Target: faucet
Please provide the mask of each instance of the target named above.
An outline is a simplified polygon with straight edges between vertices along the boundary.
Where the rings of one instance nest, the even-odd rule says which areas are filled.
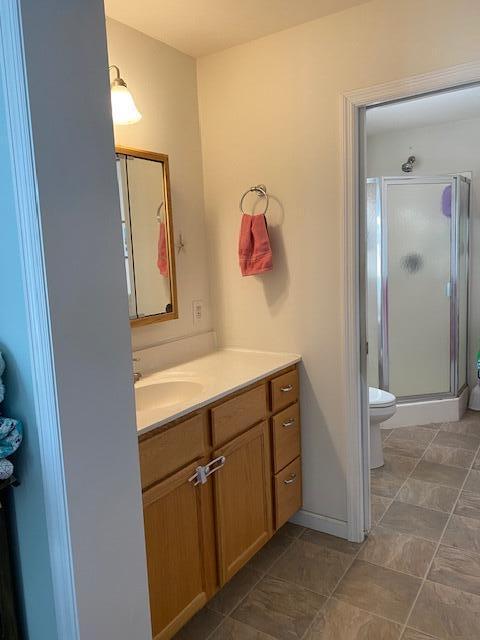
[[[134,384],[140,381],[142,377],[142,373],[138,371],[135,371],[135,364],[133,364],[133,380]],[[132,360],[133,363],[137,362],[140,360],[137,358],[133,357]]]

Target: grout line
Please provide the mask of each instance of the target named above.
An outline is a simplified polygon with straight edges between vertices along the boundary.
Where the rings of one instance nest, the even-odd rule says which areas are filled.
[[[386,514],[395,500],[396,500],[404,486],[410,478],[420,463],[424,458],[428,450],[429,450],[441,429],[437,429],[432,429],[435,433],[425,449],[421,457],[417,461],[417,462],[403,482],[394,496],[391,503],[384,513],[375,527],[378,527],[382,522]],[[421,582],[415,598],[410,609],[407,614],[405,622],[401,628],[399,639],[401,640],[403,636],[414,607],[425,582],[425,577],[428,573],[431,565],[436,554],[441,540],[443,536],[445,528],[440,535],[438,544],[435,549],[431,561],[428,566],[424,577]],[[460,489],[457,498],[454,504],[453,510],[455,507],[461,492]],[[451,512],[445,526],[447,526],[451,516]],[[468,476],[468,472],[465,480]]]
[[[206,636],[205,640],[209,640],[211,637],[225,621],[228,618],[235,619],[231,617],[233,613],[242,604],[263,579],[269,575],[268,571],[286,554],[296,541],[300,539],[306,529],[305,526],[302,532],[297,536],[293,537],[283,534],[286,538],[290,540],[290,544],[285,548],[266,571],[260,571],[251,567],[251,570],[259,574],[259,578],[248,590],[245,594],[227,613],[223,614],[223,618],[217,626]],[[259,631],[247,623],[243,622],[245,624],[255,630]],[[229,584],[227,583],[221,588],[223,589]],[[216,613],[220,612],[210,609]],[[205,606],[208,608],[208,602]],[[272,638],[272,640],[278,640]],[[283,580],[285,582],[289,581]]]
[[[409,480],[416,469],[422,460],[425,454],[430,447],[432,443],[436,436],[436,433],[430,442],[427,446],[421,457],[417,459],[416,463],[404,480],[397,491],[392,498],[392,502],[386,510],[380,519],[376,526],[378,526],[382,521],[387,512],[390,508],[393,503],[397,498],[405,484]],[[402,456],[406,458],[408,456]],[[415,459],[409,458],[413,460]]]
[[[471,463],[468,469],[460,467],[467,470],[467,473],[461,487],[459,488],[457,497],[450,511],[445,525],[439,538],[430,562],[426,570],[418,591],[416,596],[408,613],[400,634],[400,639],[403,637],[412,613],[421,592],[426,581],[432,565],[437,554],[446,530],[450,522],[463,490],[480,450],[480,445],[475,452]],[[384,517],[393,503],[398,497],[403,487],[410,478],[431,447],[439,433],[442,431],[440,427],[434,431],[436,432],[421,456],[392,499],[392,501],[374,528],[380,526]],[[388,441],[393,432],[391,432],[384,442]],[[449,512],[440,512],[444,514]],[[445,465],[448,466],[455,466],[453,465]]]
[[[421,537],[414,534],[405,534],[416,538],[436,544],[432,558],[426,570],[423,578],[381,565],[376,565],[368,560],[364,561],[374,566],[378,566],[403,575],[407,575],[421,581],[417,594],[409,611],[404,624],[355,605],[350,605],[366,613],[395,624],[400,627],[399,639],[403,638],[413,611],[425,582],[433,582],[427,578],[435,558],[442,543],[442,539],[453,515],[463,490],[480,450],[480,445],[475,452],[472,462],[469,467],[457,467],[457,465],[444,465],[460,468],[467,471],[464,481],[458,491],[457,497],[450,511],[446,512],[439,509],[434,509],[420,505],[413,505],[439,513],[443,513],[448,515],[446,523],[437,542],[430,539]],[[283,550],[266,571],[251,570],[258,573],[259,577],[246,593],[227,614],[218,614],[223,616],[220,622],[207,636],[206,640],[210,639],[219,628],[228,618],[233,619],[232,614],[245,600],[264,578],[270,576],[269,572],[287,553],[296,541],[302,540],[302,535],[307,529],[303,527],[301,534],[291,538],[290,544]],[[351,555],[351,561],[332,589],[329,595],[325,596],[325,601],[313,618],[302,636],[301,640],[305,639],[320,615],[322,615],[330,600],[341,602],[334,594],[342,581],[357,559],[366,544],[367,540],[360,544],[356,553]],[[433,438],[428,444],[421,457],[416,459],[416,463],[404,480],[393,497],[383,496],[376,496],[391,502],[380,519],[372,528],[372,531],[381,525],[383,519],[390,507],[397,498],[405,484],[411,477],[433,443],[438,434],[442,431],[440,428],[430,429],[435,432]],[[283,582],[301,587],[318,596],[324,595],[288,580],[280,578],[275,578]],[[394,428],[383,441],[382,446],[387,442],[395,430]],[[447,487],[456,490],[454,487],[448,487],[439,483],[428,483],[434,485]],[[408,458],[400,453],[392,455]],[[395,532],[396,530],[386,525],[382,525]],[[450,447],[454,449],[463,449],[460,447]],[[248,622],[244,623],[254,629]]]
[[[382,440],[382,447],[385,444],[393,433],[394,431],[393,427],[392,429],[388,435],[386,436],[384,440]]]
[[[371,523],[371,527],[369,533],[368,531],[367,537],[376,528],[380,525],[380,523],[387,511],[389,509],[393,502],[393,498],[387,498],[383,496],[378,496],[376,497],[381,497],[387,499],[385,500],[389,500],[389,503],[380,517],[377,522],[373,523]],[[377,495],[375,494],[371,494],[371,498],[373,495]]]
[[[324,608],[331,597],[334,591],[349,569],[358,555],[363,546],[363,542],[356,553],[351,555],[352,560],[351,562],[342,574],[329,595],[321,594],[309,588],[283,578],[272,576],[269,572],[291,548],[295,542],[302,540],[302,536],[306,529],[305,527],[301,534],[291,539],[291,543],[286,548],[275,560],[267,570],[261,573],[261,577],[242,599],[236,604],[230,612],[231,613],[225,615],[225,619],[233,617],[231,615],[241,604],[259,583],[263,579],[267,577],[298,587],[315,595],[325,598],[325,601],[315,615],[305,633],[307,633],[317,616]],[[209,640],[211,636],[218,627],[218,625],[207,637],[205,640]],[[340,551],[336,553],[341,553],[346,556],[350,555]],[[223,624],[224,620],[222,620],[220,624]],[[316,545],[320,547],[325,545]],[[258,631],[254,626],[253,628]]]
[[[354,605],[348,602],[341,600],[333,595],[330,599],[337,601],[335,602],[340,602],[349,606],[357,609],[372,616],[386,621],[394,624],[402,629],[402,624],[396,620],[389,618],[384,615],[374,612],[368,610],[364,608],[357,605]],[[342,640],[341,638],[337,640]],[[400,635],[399,638],[400,640]]]
[[[421,457],[417,459],[417,463],[413,468],[392,498],[388,498],[387,496],[379,496],[381,497],[385,497],[392,500],[392,502],[396,500],[399,494],[406,483],[412,476],[421,461],[423,461],[426,454],[433,444],[436,437],[440,431],[440,429],[430,429],[436,432],[432,439],[428,444]],[[451,466],[462,469],[467,471],[467,477],[471,470],[476,458],[476,456],[480,448],[480,445],[475,452],[473,460],[469,467],[458,467],[455,465],[449,465],[445,464],[442,466]],[[449,487],[448,485],[444,485],[440,483],[434,483],[423,480],[420,482],[424,482],[453,489],[455,490],[455,487]],[[438,511],[442,513],[449,513],[451,512],[446,512],[439,509],[429,509],[434,511]],[[376,526],[378,526],[383,518],[386,512],[385,512],[380,520]],[[412,503],[404,503],[407,504],[411,504],[414,506],[422,506],[420,505],[415,505]],[[459,491],[460,493],[463,488],[463,484],[462,483],[462,487]],[[386,511],[392,506],[390,504]],[[396,455],[401,456],[401,454],[391,454]],[[409,456],[404,456],[402,457],[406,458]],[[423,506],[421,508],[429,508]],[[437,464],[444,464],[442,463],[434,463]],[[455,449],[457,447],[451,447]],[[415,458],[411,458],[412,460]]]
[[[329,595],[326,596],[326,599],[322,606],[319,610],[314,616],[311,622],[305,631],[300,640],[304,640],[316,621],[325,609],[331,599],[335,599],[333,596],[336,590],[345,576],[353,565],[358,556],[366,543],[365,539],[360,545],[356,553],[351,556],[352,560],[346,568],[331,590]]]
[[[454,514],[458,502],[466,484],[476,458],[480,449],[480,444],[476,451],[474,457],[461,486],[457,497],[453,505],[448,518],[440,536],[431,560],[426,570],[421,584],[416,596],[408,613],[400,638],[404,635],[407,626],[421,592],[427,580],[427,578],[442,542],[442,540]]]
[[[339,585],[358,557],[366,543],[365,539],[352,559],[352,561],[337,582],[321,608],[317,613],[303,635],[301,640],[304,640],[318,618],[325,609],[331,599],[337,600],[335,599],[334,594]],[[440,430],[433,430],[431,431],[436,431],[421,457],[419,458],[414,466],[397,491],[392,498],[386,498],[391,500],[390,504],[387,508],[377,524],[372,529],[378,527],[386,513],[397,497],[407,480],[408,480],[415,470],[438,433]],[[364,610],[368,613],[399,625],[401,628],[399,638],[401,638],[405,627],[402,628],[401,623],[389,619],[370,611]],[[382,443],[382,448],[394,431],[392,431]],[[422,585],[420,585],[419,590],[420,591]],[[363,610],[359,607],[356,608]]]
[[[376,529],[379,527],[390,531],[397,534],[412,537],[418,540],[435,544],[439,541],[436,539],[428,538],[419,535],[415,533],[406,532],[397,530],[393,526],[379,523],[375,528]],[[433,511],[434,513],[438,513],[449,516],[451,513],[437,511],[423,507],[418,507],[428,511]],[[407,504],[410,506],[419,506],[417,505],[410,505],[410,503],[400,503],[403,504]],[[393,569],[391,570],[398,571],[397,569]],[[376,565],[379,566],[385,566],[383,565]],[[413,575],[412,573],[407,575]],[[370,562],[372,564],[376,564],[371,562]],[[373,534],[373,528],[372,531]]]
[[[327,600],[329,600],[333,592],[336,588],[341,580],[348,571],[364,545],[364,543],[359,543],[360,545],[359,549],[353,554],[349,554],[345,552],[334,549],[323,544],[321,545],[303,540],[305,544],[314,546],[319,548],[323,548],[347,557],[352,558],[352,560],[336,583],[329,595],[321,593],[303,585],[287,579],[271,575],[269,572],[280,560],[290,548],[289,546],[274,562],[268,570],[264,573],[263,577],[268,577],[289,584],[293,585],[318,596],[323,597]],[[301,542],[301,535],[296,540]],[[332,534],[324,534],[334,537]],[[326,603],[325,602],[320,611]]]
[[[205,636],[205,640],[208,640],[220,627],[226,621],[226,616],[218,612],[208,608],[207,603],[194,615],[198,615],[202,611],[207,610],[211,612],[221,616],[220,620],[209,633]],[[172,640],[176,640],[177,635],[174,635]],[[179,633],[184,629],[186,625],[180,629]],[[189,624],[187,623],[194,618],[192,618],[185,624]]]
[[[458,467],[467,471],[465,478],[460,488],[448,487],[439,483],[428,483],[440,486],[444,486],[458,491],[457,496],[449,512],[433,509],[419,505],[413,505],[438,513],[442,513],[448,515],[447,521],[437,541],[410,534],[414,537],[427,541],[436,545],[434,552],[423,577],[417,576],[371,563],[367,560],[364,562],[377,566],[411,577],[420,581],[419,587],[415,598],[403,624],[375,612],[369,611],[355,605],[350,605],[369,614],[396,624],[400,627],[400,631],[399,640],[403,637],[414,608],[424,584],[427,580],[427,576],[439,549],[443,537],[456,507],[480,449],[480,445],[475,452],[473,459],[469,467]],[[439,427],[432,430],[434,434],[421,456],[416,460],[416,464],[405,478],[397,491],[393,497],[383,496],[377,496],[385,499],[390,500],[390,504],[372,529],[373,530],[381,525],[383,519],[393,502],[396,501],[402,489],[406,483],[412,476],[416,469],[431,447],[441,430]],[[356,554],[352,557],[352,561],[338,581],[322,607],[317,613],[303,635],[301,640],[305,639],[315,623],[327,606],[330,600],[340,601],[334,595],[338,587],[358,557],[367,542],[363,541]],[[394,429],[381,444],[384,446],[394,432]],[[393,531],[396,529],[386,526]],[[445,465],[448,466],[457,466],[455,465]],[[451,447],[455,449],[460,447]],[[409,456],[402,456],[406,458]]]
[[[391,572],[396,573],[410,577],[421,581],[423,580],[422,576],[417,575],[404,571],[384,565],[378,564],[367,559],[361,558],[360,557],[360,561],[373,566],[385,569]],[[437,543],[431,540],[421,539],[421,540],[429,542],[435,545]],[[392,532],[403,535],[405,535],[400,533],[402,532],[398,532],[393,529],[390,529]],[[415,539],[420,539],[419,537]]]

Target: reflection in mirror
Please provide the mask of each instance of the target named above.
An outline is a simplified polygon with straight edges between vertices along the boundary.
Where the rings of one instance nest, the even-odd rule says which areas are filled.
[[[173,245],[173,228],[171,214],[168,157],[162,154],[122,148],[117,148],[117,173],[119,188],[126,275],[129,303],[129,312],[132,325],[156,322],[178,317],[176,291],[175,267]]]

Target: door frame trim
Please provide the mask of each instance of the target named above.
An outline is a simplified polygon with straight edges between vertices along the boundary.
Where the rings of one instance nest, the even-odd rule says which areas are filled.
[[[30,359],[34,392],[35,421],[42,431],[39,443],[51,570],[58,638],[80,639],[66,490],[59,414],[55,375],[41,224],[26,72],[20,0],[1,0],[0,5],[0,71],[4,94],[10,162],[14,188],[15,217],[17,222],[20,259],[25,300]]]
[[[362,172],[366,164],[365,147],[364,114],[367,107],[473,84],[480,81],[480,60],[466,63],[344,93],[340,98],[342,218],[341,230],[342,238],[342,304],[343,318],[342,335],[345,413],[347,432],[347,457],[346,466],[348,539],[354,541],[362,541],[370,526],[368,457],[369,458],[368,386],[366,378],[366,333],[362,313],[365,307],[365,284],[361,282],[362,268],[361,262],[365,249],[360,230],[361,201],[360,197]]]

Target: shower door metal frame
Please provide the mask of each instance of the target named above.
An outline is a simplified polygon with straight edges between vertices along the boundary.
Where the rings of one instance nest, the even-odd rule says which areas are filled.
[[[449,293],[450,301],[450,387],[448,391],[435,393],[401,396],[397,398],[400,403],[405,402],[451,398],[457,397],[466,385],[459,390],[458,386],[459,374],[459,313],[458,290],[458,247],[460,190],[457,186],[459,180],[468,183],[470,188],[471,181],[463,176],[447,174],[430,176],[397,176],[368,179],[369,183],[376,181],[380,184],[380,239],[377,235],[377,250],[380,254],[380,273],[378,278],[379,296],[380,301],[378,319],[378,332],[379,340],[378,359],[379,385],[381,389],[390,390],[389,365],[388,286],[388,221],[387,186],[397,184],[450,184],[452,189],[452,208],[450,222],[450,289]],[[469,273],[467,268],[467,292]],[[467,332],[467,354],[468,352],[468,330]],[[467,232],[467,253],[468,249],[468,230]],[[467,298],[467,314],[468,312],[468,296]],[[470,212],[468,207],[468,222]]]
[[[466,267],[466,320],[467,324],[466,328],[465,345],[466,354],[465,363],[465,382],[461,387],[459,382],[460,374],[460,307],[458,282],[459,266],[460,234],[460,207],[461,189],[456,187],[455,194],[455,257],[456,267],[455,296],[456,312],[455,316],[456,336],[456,355],[455,382],[456,396],[459,396],[468,386],[468,373],[469,367],[468,363],[469,347],[469,322],[470,300],[470,224],[471,202],[471,191],[472,179],[460,174],[456,174],[451,176],[455,179],[456,185],[462,182],[468,185],[466,237],[465,251]]]

